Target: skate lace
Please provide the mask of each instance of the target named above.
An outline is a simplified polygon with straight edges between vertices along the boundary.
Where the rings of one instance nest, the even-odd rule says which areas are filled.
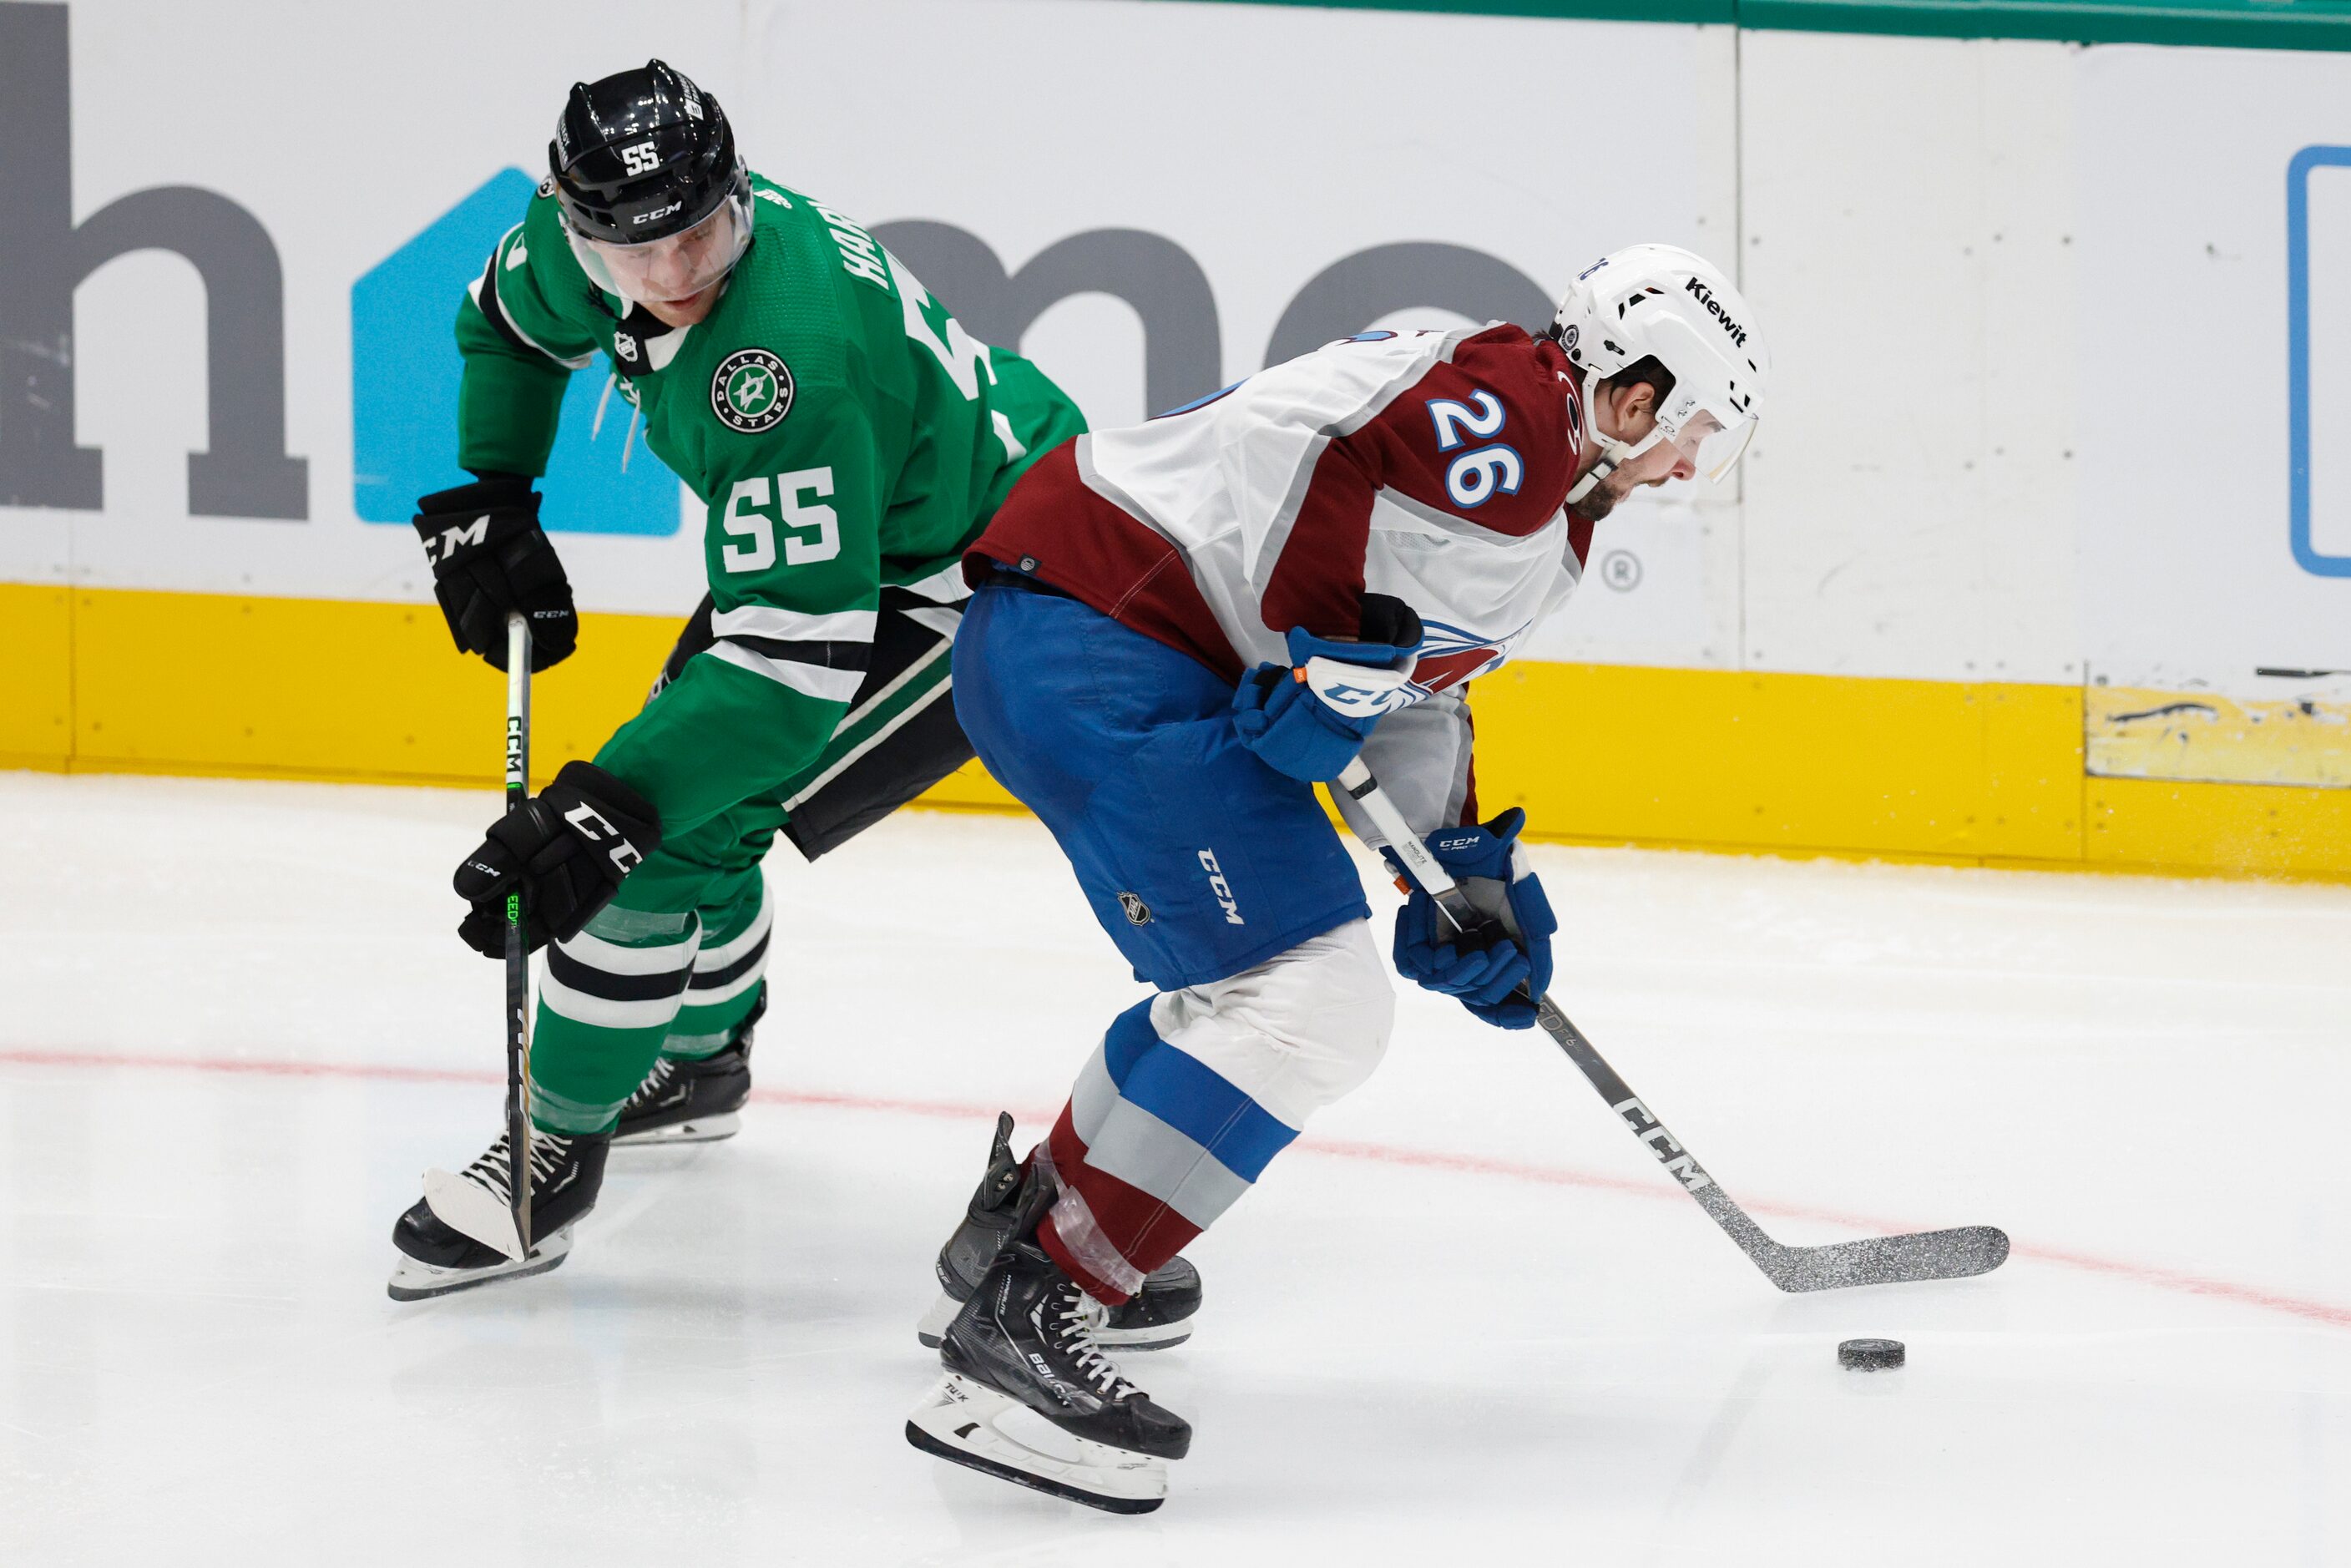
[[[465,1171],[464,1176],[491,1190],[503,1200],[511,1201],[509,1135],[502,1133],[491,1146]],[[570,1139],[538,1130],[530,1140],[529,1160],[534,1191],[547,1184],[568,1154]]]
[[[668,1085],[676,1073],[676,1066],[671,1058],[664,1057],[657,1060],[649,1076],[631,1097],[624,1110],[631,1108],[657,1097]]]
[[[1064,1291],[1050,1310],[1056,1322],[1055,1338],[1061,1350],[1070,1356],[1081,1376],[1092,1383],[1105,1399],[1115,1401],[1139,1390],[1093,1339],[1094,1329],[1105,1315],[1102,1307],[1081,1291],[1073,1287]]]

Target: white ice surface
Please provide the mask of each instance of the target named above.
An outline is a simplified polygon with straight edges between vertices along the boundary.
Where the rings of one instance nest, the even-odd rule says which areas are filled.
[[[777,1005],[756,1057],[762,1096],[731,1144],[616,1154],[602,1203],[553,1274],[418,1306],[384,1299],[391,1225],[427,1166],[470,1159],[498,1125],[500,971],[457,944],[448,872],[496,807],[493,794],[0,775],[0,1563],[2340,1563],[2351,1561],[2351,1186],[2341,1155],[2351,1102],[2351,890],[1793,862],[1625,852],[1537,851],[1563,925],[1559,995],[1628,1080],[1776,1235],[1821,1241],[1886,1228],[2001,1223],[2018,1256],[1980,1281],[1792,1299],[1772,1292],[1540,1036],[1489,1031],[1442,999],[1407,994],[1391,1057],[1196,1248],[1208,1302],[1192,1345],[1129,1365],[1198,1432],[1159,1514],[1119,1520],[1016,1490],[914,1453],[900,1425],[933,1375],[911,1327],[931,1298],[930,1258],[976,1180],[996,1105],[1040,1128],[1102,1023],[1137,995],[1034,823],[905,813],[814,869],[778,854]],[[1907,1371],[1842,1373],[1833,1345],[1858,1333],[1907,1340]]]

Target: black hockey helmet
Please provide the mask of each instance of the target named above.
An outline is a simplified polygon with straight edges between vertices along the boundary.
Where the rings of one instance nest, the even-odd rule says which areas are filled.
[[[716,99],[658,58],[643,66],[572,87],[549,150],[555,193],[575,235],[611,245],[633,246],[682,232],[707,218],[730,194],[742,203],[749,199],[747,173],[737,151],[730,125]]]

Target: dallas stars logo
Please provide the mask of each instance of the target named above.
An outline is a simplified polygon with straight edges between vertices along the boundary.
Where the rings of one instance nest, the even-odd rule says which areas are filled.
[[[770,429],[787,415],[793,401],[794,384],[789,370],[778,356],[760,349],[745,349],[728,356],[715,371],[710,395],[713,412],[721,422],[736,431],[753,434]]]

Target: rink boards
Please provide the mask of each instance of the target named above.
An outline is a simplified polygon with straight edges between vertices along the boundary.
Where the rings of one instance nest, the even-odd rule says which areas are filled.
[[[1487,806],[1526,805],[1540,839],[2105,869],[2224,870],[2342,878],[2351,873],[2351,790],[2088,776],[2083,771],[2084,692],[2055,685],[1905,680],[1531,662],[1509,667],[1477,687],[1481,789]],[[0,767],[435,783],[490,789],[497,762],[500,676],[475,662],[451,657],[445,628],[432,607],[0,585],[0,618],[33,653],[0,699]],[[594,749],[635,708],[676,632],[667,617],[587,614],[578,654],[536,682],[534,757],[542,777]],[[926,798],[942,808],[1018,809],[975,763]]]
[[[406,511],[409,497],[451,481],[449,312],[542,159],[548,110],[573,78],[661,52],[721,96],[757,164],[870,222],[975,331],[1026,351],[1113,426],[1358,327],[1536,318],[1584,259],[1640,237],[1684,243],[1734,265],[1776,351],[1768,418],[1734,486],[1626,510],[1600,534],[1583,592],[1519,666],[1479,687],[1486,797],[1529,803],[1539,836],[1964,859],[2351,875],[2351,54],[1852,35],[1580,19],[1125,0],[940,0],[636,6],[424,7],[395,27],[329,6],[294,13],[113,2],[0,5],[0,94],[23,110],[0,167],[10,212],[0,338],[0,756],[25,766],[458,782],[483,775],[475,737],[494,678],[449,653]],[[542,682],[542,758],[584,755],[630,710],[700,583],[700,507],[638,444],[622,471],[622,415],[588,438],[602,366],[578,378],[547,488],[549,523],[590,619],[580,656]],[[246,68],[256,51],[337,63],[225,107],[206,137],[158,135],[154,115],[189,68]],[[1578,96],[1465,89],[1523,74],[1546,60]],[[975,779],[942,791],[956,804],[998,799]]]

